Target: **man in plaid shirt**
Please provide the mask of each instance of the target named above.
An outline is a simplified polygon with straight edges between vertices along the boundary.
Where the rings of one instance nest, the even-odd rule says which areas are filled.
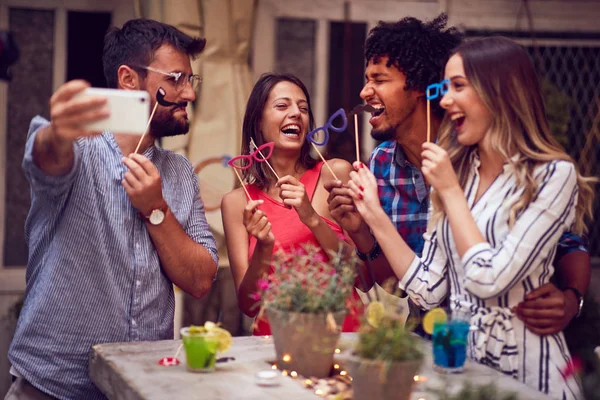
[[[427,229],[429,202],[428,188],[421,172],[421,146],[427,139],[427,120],[425,91],[428,85],[438,81],[452,49],[460,43],[462,37],[455,28],[446,28],[447,16],[443,14],[426,24],[410,16],[395,23],[381,22],[370,31],[365,46],[366,82],[360,94],[362,99],[375,108],[370,121],[373,139],[383,142],[372,152],[369,167],[377,179],[382,206],[404,239],[416,254],[420,256],[423,248],[423,234]],[[547,334],[561,331],[580,311],[582,295],[589,285],[591,266],[590,258],[581,238],[574,235],[562,237],[557,254],[557,276],[563,291],[549,283],[530,293],[514,311],[526,323],[529,329],[538,334]],[[326,183],[326,188],[330,191],[329,208],[332,216],[349,235],[356,245],[357,254],[362,260],[370,262],[372,275],[379,284],[396,277],[369,229],[355,209],[347,190],[339,181]],[[431,140],[435,140],[437,131],[444,113],[439,104],[441,96],[431,102]],[[365,264],[362,275],[367,279],[367,286],[360,289],[367,290],[374,284]],[[420,317],[422,312],[410,302],[410,317]],[[419,322],[416,331],[422,334]]]

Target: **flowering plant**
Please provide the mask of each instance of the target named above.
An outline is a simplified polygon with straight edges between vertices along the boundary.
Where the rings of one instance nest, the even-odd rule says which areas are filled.
[[[320,247],[310,244],[305,244],[301,248],[288,252],[280,251],[274,254],[273,265],[276,271],[258,281],[259,291],[253,295],[255,300],[262,300],[261,309],[269,308],[287,312],[310,313],[326,313],[342,311],[346,309],[354,286],[355,269],[359,259],[342,244],[337,252],[331,252],[328,260],[323,254]]]

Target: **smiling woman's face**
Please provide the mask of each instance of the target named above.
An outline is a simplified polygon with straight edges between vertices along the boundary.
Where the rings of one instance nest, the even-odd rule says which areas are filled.
[[[301,88],[294,84],[288,81],[283,81],[276,84],[271,91],[263,110],[260,126],[261,131],[265,142],[275,142],[275,149],[295,149],[299,151],[304,143],[306,136],[309,123],[309,108],[307,100]]]
[[[467,78],[465,73],[463,60],[460,54],[455,54],[449,60],[446,65],[445,72],[445,78],[450,80],[449,90],[443,97],[440,103],[454,124],[458,142],[463,145],[467,146],[480,143],[484,138],[492,122],[492,115],[490,111],[481,99]]]

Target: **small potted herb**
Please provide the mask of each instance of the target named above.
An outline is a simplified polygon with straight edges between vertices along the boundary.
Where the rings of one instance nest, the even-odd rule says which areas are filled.
[[[333,357],[347,310],[347,306],[354,288],[355,266],[358,261],[354,255],[347,256],[343,247],[336,253],[331,254],[329,258],[324,257],[320,248],[310,243],[295,251],[275,253],[273,264],[276,270],[258,283],[260,292],[256,295],[262,299],[260,314],[265,312],[270,324],[276,352],[278,369],[294,371],[303,376],[325,377],[329,375],[333,361]]]

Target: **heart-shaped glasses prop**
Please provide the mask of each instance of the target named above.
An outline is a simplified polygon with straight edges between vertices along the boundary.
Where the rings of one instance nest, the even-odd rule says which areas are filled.
[[[252,200],[238,171],[241,170],[247,170],[252,165],[254,161],[261,162],[266,162],[270,166],[267,160],[273,154],[274,142],[268,142],[258,147],[250,155],[242,155],[231,158],[227,163],[228,165],[232,167],[239,180],[241,185],[250,201]],[[253,141],[251,143],[256,146]]]
[[[313,130],[307,134],[307,139],[313,146],[313,147],[331,173],[333,177],[337,180],[339,180],[325,159],[320,151],[317,146],[321,146],[326,145],[329,139],[329,131],[330,129],[335,132],[340,132],[344,131],[347,127],[347,120],[345,110],[341,108],[329,117],[328,121],[324,125]],[[316,136],[321,130],[324,134],[323,141],[317,141]],[[339,118],[341,118],[342,124],[341,126],[335,126],[334,121]]]
[[[152,119],[159,104],[166,107],[167,107],[179,104],[165,100],[166,92],[162,87],[159,87],[156,94],[156,102],[149,119],[146,128],[137,145],[135,151],[137,153],[144,137],[145,137]]]
[[[348,117],[353,116],[354,118],[355,137],[356,155],[356,161],[360,161],[359,137],[358,132],[358,114],[362,112],[367,112],[372,113],[376,111],[374,107],[368,104],[358,104],[348,113]]]
[[[430,101],[444,95],[448,90],[450,83],[449,79],[445,79],[440,82],[431,84],[426,88],[427,110],[427,142],[431,142],[430,114]]]

